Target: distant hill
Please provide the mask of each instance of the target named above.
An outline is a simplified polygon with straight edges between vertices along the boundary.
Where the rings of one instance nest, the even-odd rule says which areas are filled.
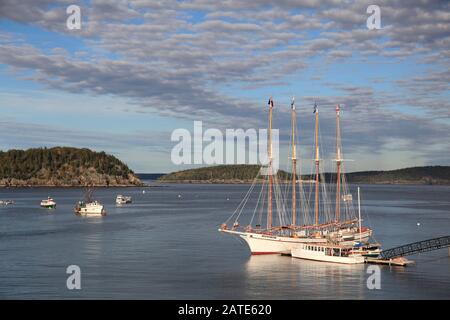
[[[387,184],[419,184],[442,185],[450,185],[450,166],[426,166],[422,167],[414,167],[394,170],[386,171],[373,171],[355,172],[347,174],[348,181],[351,183]]]
[[[139,179],[144,180],[156,180],[165,175],[165,173],[136,173],[136,175]]]
[[[348,182],[353,183],[383,184],[427,184],[450,185],[450,166],[428,166],[424,167],[417,167],[386,171],[370,171],[347,173],[347,178]],[[257,174],[260,166],[256,165],[221,165],[217,166],[208,167],[185,170],[164,175],[157,180],[164,182],[201,183],[247,183],[252,181]],[[335,173],[324,173],[325,181],[335,181]],[[284,171],[279,170],[279,179],[287,179],[290,175]],[[311,175],[303,175],[302,179],[307,180],[312,179]]]
[[[128,166],[115,157],[104,152],[97,152],[83,148],[83,149],[67,147],[56,147],[52,148],[37,148],[25,150],[10,150],[6,152],[0,151],[0,186],[84,186],[88,185],[99,186],[138,186],[143,185],[140,180]]]
[[[219,166],[206,167],[186,170],[170,173],[162,176],[157,180],[164,182],[174,182],[197,183],[245,183],[252,182],[260,169],[260,165],[217,165]],[[281,170],[277,173],[280,179],[285,179],[289,175],[285,172]]]

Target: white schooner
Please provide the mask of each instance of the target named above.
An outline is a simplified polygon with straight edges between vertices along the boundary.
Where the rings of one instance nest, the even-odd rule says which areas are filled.
[[[291,103],[291,116],[290,161],[291,171],[287,179],[274,171],[272,149],[272,122],[274,103],[271,97],[268,103],[269,108],[268,141],[268,165],[262,167],[243,199],[229,219],[222,224],[218,231],[238,236],[246,241],[252,254],[290,254],[299,248],[323,248],[330,246],[345,247],[344,252],[356,245],[362,246],[366,245],[372,233],[372,229],[361,226],[361,219],[357,217],[346,182],[343,166],[340,126],[340,106],[336,107],[336,170],[334,213],[328,194],[332,184],[325,182],[325,177],[321,170],[321,165],[319,139],[319,112],[318,105],[314,104],[315,124],[314,155],[313,164],[315,169],[314,176],[309,185],[302,179],[302,175],[297,173],[297,167],[301,168],[297,156],[297,125],[295,99]],[[252,213],[248,224],[241,225],[240,221],[246,213]],[[256,204],[253,209],[246,209],[246,205],[253,196]],[[255,192],[256,186],[260,186],[259,192]]]

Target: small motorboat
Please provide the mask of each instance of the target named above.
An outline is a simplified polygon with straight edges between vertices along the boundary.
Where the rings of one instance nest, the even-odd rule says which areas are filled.
[[[0,205],[6,205],[4,206],[12,204],[16,203],[12,200],[0,200]]]
[[[106,215],[106,212],[103,205],[100,202],[96,201],[91,202],[79,201],[76,206],[74,210],[76,214],[86,216],[102,216]]]
[[[55,209],[56,207],[56,202],[50,197],[48,197],[48,198],[41,201],[40,206],[44,208],[51,209]]]
[[[119,205],[127,204],[132,203],[132,199],[131,196],[129,196],[117,195],[116,200],[116,204]]]
[[[371,257],[375,258],[379,256],[381,253],[381,245],[377,243],[370,243],[364,244],[359,242],[358,241],[350,251],[350,254],[355,255],[360,255],[364,257]]]
[[[80,201],[79,200],[74,209],[75,214],[83,216],[92,217],[99,217],[104,216],[106,215],[106,211],[104,208],[103,204],[96,200],[93,200],[93,189],[90,187],[88,187],[85,193],[85,200]]]

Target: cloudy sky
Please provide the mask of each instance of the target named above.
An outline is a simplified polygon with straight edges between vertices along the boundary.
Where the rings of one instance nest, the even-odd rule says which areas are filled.
[[[111,1],[41,0],[0,0],[0,149],[64,145],[104,150],[117,156],[137,172],[166,172],[180,169],[171,162],[170,152],[175,143],[169,139],[175,128],[193,129],[193,120],[202,120],[204,128],[263,128],[267,117],[267,98],[273,95],[275,103],[274,126],[280,129],[283,158],[289,126],[289,103],[291,95],[296,97],[301,151],[305,159],[309,159],[313,136],[312,104],[316,101],[320,109],[322,141],[326,160],[332,157],[335,104],[341,104],[344,151],[350,160],[346,170],[389,169],[419,165],[450,165],[450,49],[450,5],[448,1],[414,0],[409,1],[265,0],[190,1],[128,0]],[[381,30],[369,30],[366,25],[367,7],[376,3],[381,9]],[[66,8],[72,3],[81,7],[81,30],[68,30]]]

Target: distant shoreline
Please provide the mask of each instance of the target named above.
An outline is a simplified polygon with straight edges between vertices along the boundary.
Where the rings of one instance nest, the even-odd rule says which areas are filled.
[[[164,184],[189,184],[198,185],[202,184],[209,185],[245,185],[252,184],[254,180],[240,181],[217,181],[195,180],[179,180],[161,181],[155,180],[152,185],[144,185],[140,186],[132,185],[94,185],[89,187],[96,188],[106,188],[110,189],[119,188],[159,188],[164,187]],[[348,181],[348,184],[353,185],[359,184],[370,185],[408,185],[415,186],[413,185],[422,186],[450,186],[450,183],[439,183],[433,184],[421,182],[376,182]],[[86,186],[74,185],[14,185],[10,186],[0,185],[0,190],[5,189],[22,189],[45,188],[56,188],[69,189],[86,188]],[[281,184],[291,184],[290,180],[285,182],[278,182]],[[261,184],[264,182],[260,180],[255,183]],[[311,182],[305,182],[304,185],[312,184]]]
[[[415,167],[384,171],[369,171],[353,172],[345,174],[347,182],[353,184],[416,185],[450,185],[450,166],[425,166],[423,167]],[[254,165],[222,165],[190,169],[171,173],[161,176],[158,180],[159,182],[170,183],[196,184],[200,183],[209,184],[241,184],[252,183],[256,176],[260,182],[264,180],[259,173],[260,171],[260,166]],[[331,172],[327,172],[320,175],[321,181],[326,183],[336,181],[336,173]],[[281,184],[285,181],[291,181],[291,174],[283,170],[279,170],[277,179]],[[297,178],[303,180],[305,184],[310,183],[314,179],[314,175],[302,175]]]
[[[8,186],[4,185],[0,185],[0,190],[3,189],[8,189],[29,188],[62,188],[66,189],[77,188],[85,188],[88,186],[76,185],[12,185]],[[160,187],[162,186],[156,185],[103,185],[91,185],[88,187],[97,188],[147,188]]]
[[[228,184],[226,185],[235,184],[252,184],[254,180],[242,181],[220,181],[198,180],[161,180],[159,181],[155,181],[155,183],[164,184],[164,183],[171,184]],[[393,182],[389,181],[383,182],[377,182],[357,181],[353,182],[348,180],[348,184],[356,184],[379,185],[418,185],[441,186],[450,186],[450,183],[437,183],[415,182],[410,181],[400,182]],[[287,181],[285,182],[278,182],[281,184],[285,183],[287,184],[292,182]],[[264,181],[260,180],[256,182],[260,184]],[[304,185],[312,184],[313,183],[305,182]]]

